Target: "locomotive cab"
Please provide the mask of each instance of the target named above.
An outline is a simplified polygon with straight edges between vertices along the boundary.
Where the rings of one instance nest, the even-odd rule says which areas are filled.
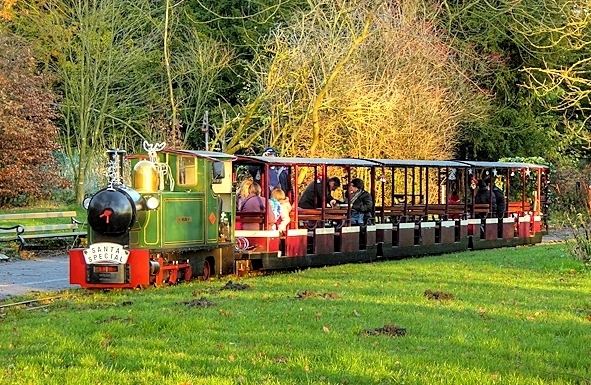
[[[152,201],[156,208],[147,211],[143,221],[139,221],[132,227],[130,235],[130,247],[149,248],[155,250],[172,250],[180,247],[197,249],[210,248],[221,243],[230,243],[233,239],[231,220],[233,216],[233,200],[231,180],[231,164],[233,157],[226,154],[202,151],[164,150],[158,154],[158,167],[157,172],[147,164],[144,156],[131,156],[132,166],[135,171],[132,180],[132,184],[136,190],[145,192],[142,195],[148,207]]]

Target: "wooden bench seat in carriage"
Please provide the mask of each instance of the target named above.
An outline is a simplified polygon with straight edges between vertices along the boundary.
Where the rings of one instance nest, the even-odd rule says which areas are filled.
[[[536,242],[541,241],[541,235],[543,228],[543,219],[541,215],[535,213],[530,202],[528,201],[524,202],[520,201],[510,201],[508,207],[508,214],[518,217],[517,223],[518,231],[518,236],[521,238],[525,238],[534,237],[539,238]]]
[[[524,202],[520,201],[510,201],[508,205],[508,213],[511,214],[515,214],[519,216],[530,213],[533,210],[529,201]]]
[[[487,227],[494,227],[497,223],[502,225],[499,229],[497,234],[498,238],[509,239],[516,237],[527,239],[537,233],[541,233],[542,227],[542,219],[540,215],[530,216],[532,208],[530,202],[513,201],[508,203],[508,210],[501,222],[494,218],[490,218],[485,220]],[[475,205],[475,213],[488,213],[488,204],[479,205]],[[495,235],[493,228],[490,228],[485,231],[485,238],[490,240],[494,239]]]
[[[298,217],[299,221],[313,222],[317,222],[324,221],[347,221],[347,208],[328,208],[324,209],[324,218],[322,215],[322,209],[304,209],[298,208]]]
[[[464,217],[465,209],[464,204],[449,204],[407,205],[406,210],[407,215],[405,217],[404,204],[399,204],[394,206],[376,207],[376,216],[380,217],[383,209],[384,217],[389,217],[394,224],[391,230],[386,226],[379,225],[377,229],[377,236],[378,242],[387,242],[390,238],[389,232],[392,232],[391,242],[395,246],[410,246],[411,242],[411,232],[415,231],[412,236],[413,244],[453,243],[459,240],[463,235],[465,238],[465,223],[463,233],[461,223],[456,223],[454,219],[460,219]],[[398,223],[402,219],[407,223],[416,222],[417,224],[412,231],[410,225],[404,225],[399,229]],[[438,221],[433,221],[436,216]]]
[[[0,214],[0,223],[4,222],[10,224],[6,226],[0,226],[0,242],[17,241],[20,247],[24,247],[28,245],[30,240],[73,238],[72,247],[82,238],[86,237],[87,231],[83,228],[86,224],[76,219],[77,211],[62,211],[60,212],[15,213],[7,214]],[[20,223],[30,220],[38,220],[55,222],[56,218],[58,220],[64,219],[68,223],[50,223],[30,225]]]
[[[510,209],[509,213],[505,214],[505,218],[500,218],[496,217],[496,213],[489,213],[489,204],[478,204],[474,205],[474,212],[475,216],[485,217],[483,218],[473,218],[468,220],[469,225],[468,233],[473,236],[473,243],[480,240],[493,241],[502,240],[506,243],[513,243],[517,237],[527,239],[529,236],[530,216],[525,216],[516,217],[520,211],[515,211],[516,205],[511,203],[509,205]],[[521,210],[521,201],[519,207]]]
[[[259,230],[262,230],[265,223],[265,213],[259,212],[236,212],[236,228],[241,229],[244,224],[257,224]],[[246,227],[251,227],[250,225]]]
[[[321,209],[298,209],[298,218],[301,222],[301,227],[306,227],[311,223],[314,225],[309,227],[309,237],[310,251],[314,254],[329,254],[336,251],[337,252],[352,253],[369,248],[376,248],[376,243],[375,226],[349,226],[348,208],[340,207],[338,208],[324,208],[324,216]]]

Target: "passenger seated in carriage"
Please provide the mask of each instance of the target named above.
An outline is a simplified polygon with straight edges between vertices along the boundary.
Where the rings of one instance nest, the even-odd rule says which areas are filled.
[[[289,194],[291,191],[291,185],[290,181],[289,170],[287,167],[279,166],[270,166],[269,169],[268,183],[270,191],[276,188],[280,188],[285,194]],[[263,151],[262,156],[271,157],[276,157],[277,153],[274,148],[268,147]]]
[[[290,218],[290,214],[292,207],[289,200],[286,196],[284,191],[280,188],[274,188],[271,194],[272,199],[278,202],[280,206],[280,214],[277,220],[276,224],[278,230],[284,232],[287,228],[291,220]]]
[[[267,183],[270,193],[275,187],[281,188],[288,196],[291,192],[291,181],[289,168],[282,166],[276,166],[274,165],[269,167],[268,181]],[[261,182],[261,177],[263,170],[261,166],[255,165],[248,167],[248,171],[253,179],[259,183]],[[268,157],[277,157],[277,153],[272,147],[266,147],[261,155],[261,156]]]
[[[461,203],[461,199],[457,191],[458,190],[452,189],[450,196],[448,198],[448,203],[451,204],[459,204]]]
[[[349,185],[348,189],[348,193],[351,206],[351,225],[363,225],[368,223],[373,217],[373,200],[371,194],[364,190],[364,182],[358,178],[354,178]]]
[[[493,200],[494,200],[496,204],[496,209],[498,219],[499,218],[503,218],[505,213],[505,199],[503,190],[502,190],[495,184],[492,191],[494,195]]]
[[[497,205],[496,198],[491,199],[491,192],[488,185],[484,180],[480,179],[478,182],[478,189],[476,193],[475,200],[475,204],[486,204],[491,205],[490,212],[495,213],[497,209]],[[479,214],[479,217],[483,218],[488,216],[485,214]]]
[[[240,184],[237,190],[237,210],[240,211],[243,203],[249,196],[250,192],[250,187],[251,187],[253,183],[253,179],[250,177],[246,177],[248,178],[243,179]]]
[[[322,194],[323,188],[321,179],[310,183],[302,194],[298,202],[298,207],[302,209],[311,209],[320,208],[322,205]],[[332,192],[341,186],[339,177],[333,177],[327,180],[325,192],[325,200],[326,204],[334,207],[336,204],[341,202],[332,196]]]
[[[457,190],[457,187],[453,187],[449,196],[446,202],[450,205],[457,205],[462,203],[462,201]],[[448,219],[459,219],[463,216],[461,215],[463,214],[455,212],[457,213],[448,213],[447,215]]]
[[[266,211],[266,205],[265,198],[261,196],[262,190],[260,185],[255,182],[251,182],[249,189],[249,195],[243,200],[238,208],[238,212],[265,213]],[[268,217],[266,221],[269,228],[274,228],[275,225],[280,215],[280,203],[273,199],[269,199],[269,206]],[[258,223],[242,223],[242,230],[260,230],[260,224]]]

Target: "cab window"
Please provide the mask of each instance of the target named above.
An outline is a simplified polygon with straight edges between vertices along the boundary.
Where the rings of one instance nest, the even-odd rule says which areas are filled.
[[[212,166],[213,176],[212,174],[212,179],[214,184],[220,184],[225,176],[225,170],[224,163],[220,161],[214,161]]]
[[[178,161],[178,184],[182,186],[193,186],[197,184],[196,175],[196,166],[195,157],[181,156]]]

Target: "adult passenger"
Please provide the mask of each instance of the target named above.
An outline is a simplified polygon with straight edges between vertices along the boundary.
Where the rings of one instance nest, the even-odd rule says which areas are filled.
[[[451,204],[459,204],[461,203],[461,199],[458,193],[455,189],[453,189],[448,199],[448,203]]]
[[[373,206],[373,200],[370,194],[364,190],[364,184],[362,180],[358,178],[354,178],[349,185],[349,194],[351,206],[351,224],[356,225],[368,224],[368,220],[372,218]]]
[[[484,180],[480,179],[478,182],[478,189],[476,193],[475,200],[475,204],[484,204],[491,205],[490,210],[492,212],[496,212],[496,199],[491,199],[491,193],[488,185]],[[480,216],[484,217],[487,215],[482,215]]]
[[[279,188],[284,191],[285,194],[288,194],[291,190],[289,174],[289,170],[287,167],[279,166],[270,166],[269,169],[268,183],[270,192],[275,188]],[[263,151],[262,156],[269,157],[277,157],[277,152],[273,148],[269,147]]]
[[[265,213],[266,209],[266,203],[264,197],[261,196],[262,191],[261,187],[257,182],[253,182],[250,186],[248,195],[242,202],[238,208],[239,212],[261,213]],[[260,223],[251,223],[247,222],[242,224],[242,230],[260,230]],[[275,220],[272,208],[270,208],[269,213],[269,217],[266,222],[269,224],[274,224]]]
[[[291,190],[291,185],[289,173],[289,169],[287,167],[279,166],[269,166],[269,173],[267,181],[270,193],[275,187],[281,188],[287,195]],[[255,165],[247,167],[253,179],[260,184],[263,167],[262,166]],[[277,157],[277,152],[272,148],[267,146],[261,155],[265,157]]]
[[[302,194],[298,202],[298,207],[304,209],[312,209],[322,207],[322,194],[323,188],[322,179],[310,183]],[[340,187],[340,179],[336,177],[331,177],[327,182],[325,186],[325,201],[327,205],[334,206],[341,201],[332,196],[332,192]]]
[[[242,211],[241,210],[242,205],[246,198],[248,198],[250,193],[250,188],[253,183],[253,179],[249,177],[245,178],[247,179],[242,180],[238,188],[237,195],[237,207],[238,211]]]
[[[496,203],[496,209],[498,218],[502,218],[504,217],[505,209],[505,202],[504,193],[500,188],[495,185],[494,185],[493,189],[494,199]]]
[[[242,200],[241,204],[239,205],[238,210],[242,212],[265,212],[265,200],[261,195],[262,191],[261,187],[257,182],[252,182],[249,187],[249,193],[246,198]]]

